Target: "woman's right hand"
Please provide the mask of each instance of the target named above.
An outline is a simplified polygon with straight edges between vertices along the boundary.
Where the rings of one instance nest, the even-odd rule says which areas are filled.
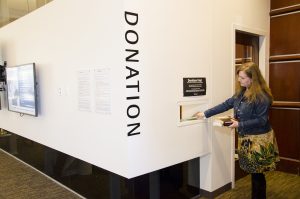
[[[198,112],[193,115],[193,116],[197,118],[198,119],[204,119],[205,118],[205,114],[202,112]]]

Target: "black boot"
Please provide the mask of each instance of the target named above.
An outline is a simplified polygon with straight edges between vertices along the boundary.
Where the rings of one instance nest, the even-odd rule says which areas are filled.
[[[252,180],[252,199],[266,199],[266,182],[265,177],[263,173],[253,173],[251,174]]]

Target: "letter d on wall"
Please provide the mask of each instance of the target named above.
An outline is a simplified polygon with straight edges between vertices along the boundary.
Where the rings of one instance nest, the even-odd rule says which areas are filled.
[[[125,18],[126,22],[130,25],[134,25],[133,26],[137,24],[138,22],[138,15],[137,13],[133,13],[131,12],[125,11]]]

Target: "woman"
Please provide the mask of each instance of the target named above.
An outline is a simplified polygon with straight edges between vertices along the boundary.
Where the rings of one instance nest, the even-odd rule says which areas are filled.
[[[199,119],[207,118],[230,109],[234,108],[234,119],[232,119],[232,124],[228,127],[232,128],[236,128],[238,133],[238,148],[239,162],[241,169],[251,174],[252,182],[252,198],[266,198],[266,182],[264,172],[268,171],[275,170],[276,164],[279,160],[278,150],[274,133],[270,125],[268,118],[269,109],[273,101],[273,98],[270,90],[261,74],[261,73],[257,65],[252,62],[247,63],[243,64],[237,69],[237,83],[235,95],[224,102],[204,112],[205,113],[199,112],[194,115]]]

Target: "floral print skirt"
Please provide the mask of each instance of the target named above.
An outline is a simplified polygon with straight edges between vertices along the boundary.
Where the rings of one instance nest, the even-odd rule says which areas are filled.
[[[271,171],[276,169],[276,163],[279,162],[279,153],[275,135],[273,130],[266,133],[258,135],[238,135],[238,150],[239,162],[241,169],[249,173],[262,173],[267,171]]]

